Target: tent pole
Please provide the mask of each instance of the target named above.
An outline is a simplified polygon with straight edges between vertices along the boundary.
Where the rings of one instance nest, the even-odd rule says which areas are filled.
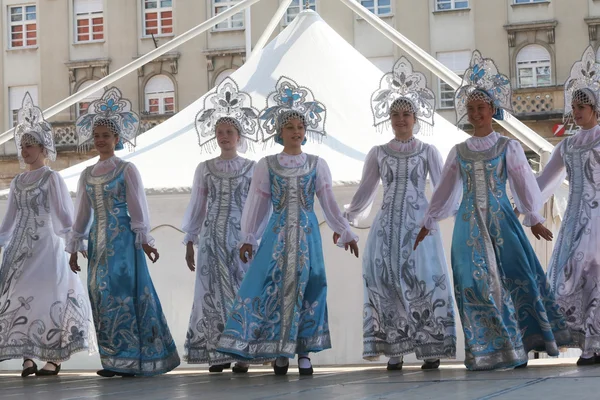
[[[199,35],[221,22],[222,22],[239,12],[262,0],[243,0],[225,11],[211,18],[144,55],[103,78],[86,88],[72,95],[61,101],[44,111],[44,118],[48,119],[85,98],[101,88],[106,87],[149,62],[174,49],[180,45]],[[0,135],[0,144],[5,143],[13,137],[14,128],[5,132]]]
[[[423,50],[378,17],[357,2],[352,0],[339,0],[385,36],[392,41],[405,52],[422,64],[429,70],[456,90],[460,86],[461,80],[459,76],[454,73],[429,54]],[[528,147],[535,152],[540,155],[551,152],[553,148],[551,144],[513,116],[505,113],[506,117],[504,121],[495,121],[514,136],[520,140]]]
[[[280,4],[274,15],[258,40],[250,56],[247,61],[253,58],[256,54],[262,50],[268,41],[274,31],[286,12],[292,0],[283,0]]]

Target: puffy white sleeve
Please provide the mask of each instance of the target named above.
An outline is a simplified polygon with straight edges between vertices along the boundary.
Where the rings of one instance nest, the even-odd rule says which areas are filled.
[[[14,196],[15,184],[16,178],[11,182],[7,205],[7,209],[1,224],[0,225],[0,247],[5,247],[11,239],[17,220],[16,221],[17,213],[17,207],[16,200]]]
[[[63,179],[58,172],[53,172],[49,179],[49,202],[54,233],[66,240],[71,233],[73,224],[73,216],[74,212],[73,203],[67,187]]]
[[[462,197],[462,180],[458,163],[456,146],[450,152],[442,170],[440,177],[436,186],[434,175],[437,173],[432,172],[432,179],[435,189],[432,195],[430,203],[422,224],[426,228],[432,231],[438,229],[437,222],[446,218],[456,213]]]
[[[354,240],[358,242],[358,236],[352,232],[348,221],[342,214],[335,200],[332,188],[332,179],[330,170],[325,160],[319,158],[317,162],[316,181],[316,194],[324,213],[325,220],[332,230],[340,235],[338,242],[340,246]]]
[[[360,221],[368,217],[374,200],[376,196],[380,180],[380,173],[378,159],[378,148],[374,146],[367,155],[364,163],[361,181],[357,190],[350,204],[345,206],[345,211],[344,216],[355,225]]]
[[[206,168],[205,163],[200,163],[195,172],[190,201],[184,215],[182,229],[185,233],[183,244],[187,245],[191,241],[194,245],[198,245],[198,237],[201,231],[207,212],[208,192],[208,188],[205,176]]]
[[[525,215],[523,224],[529,227],[546,221],[538,212],[542,206],[542,196],[534,174],[522,148],[519,142],[515,140],[511,140],[507,146],[506,158],[508,179],[515,204],[519,212]]]
[[[249,191],[242,214],[241,225],[241,237],[240,246],[244,244],[251,244],[255,250],[258,245],[258,238],[262,237],[269,218],[271,213],[272,206],[271,197],[271,187],[268,167],[266,159],[262,158],[255,166]]]
[[[428,155],[428,168],[429,176],[431,180],[432,189],[435,191],[441,180],[442,173],[444,165],[443,159],[438,149],[430,144],[427,151]]]
[[[549,161],[537,178],[537,182],[541,192],[542,198],[542,204],[546,203],[556,190],[564,181],[567,175],[566,168],[564,161],[562,149],[565,142],[564,140],[557,145],[553,151]]]
[[[131,219],[131,229],[136,235],[136,247],[141,248],[143,244],[154,245],[154,238],[149,234],[150,230],[150,222],[148,205],[141,177],[137,169],[134,164],[130,163],[126,166],[124,173],[126,188],[126,200],[128,209]]]
[[[66,251],[70,253],[74,253],[87,250],[84,244],[84,240],[88,237],[93,215],[92,205],[86,191],[86,183],[85,178],[87,170],[84,170],[81,175],[78,183],[78,187],[75,204],[76,215],[72,230],[69,236],[66,247]]]

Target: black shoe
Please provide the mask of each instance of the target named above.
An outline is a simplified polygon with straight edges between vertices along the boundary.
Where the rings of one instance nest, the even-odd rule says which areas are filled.
[[[33,365],[31,367],[25,368],[23,370],[21,374],[22,377],[26,377],[30,375],[35,374],[38,370],[38,368],[36,364],[33,360],[29,359],[25,359],[23,363],[23,368],[27,361],[31,361]]]
[[[101,376],[102,377],[110,378],[115,376],[118,374],[115,372],[107,369],[104,369],[97,371],[97,375]]]
[[[580,357],[577,362],[576,365],[579,366],[587,366],[594,365],[595,363],[595,357],[585,358]]]
[[[124,378],[131,378],[135,377],[135,374],[128,373],[116,372],[115,375]]]
[[[522,369],[527,367],[528,366],[528,362],[526,360],[526,362],[515,367],[515,369]]]
[[[440,365],[440,361],[438,358],[437,360],[429,361],[426,360],[424,363],[421,367],[422,370],[427,370],[438,369]]]
[[[53,365],[55,367],[54,371],[47,370],[43,369],[39,369],[39,370],[35,372],[36,376],[57,376],[61,369],[61,365],[53,362],[48,361],[48,363]]]
[[[387,368],[388,371],[397,371],[402,370],[403,364],[403,362],[402,361],[398,363],[392,364],[388,361]]]
[[[302,368],[298,367],[299,371],[299,374],[302,375],[306,376],[313,375],[314,371],[311,363],[311,366],[308,368]],[[306,359],[310,362],[311,362],[310,358],[306,356],[299,356],[298,359],[299,362],[302,359]]]
[[[237,363],[233,366],[232,371],[234,373],[247,373],[249,369],[249,366],[247,365],[240,365],[240,363]]]
[[[209,366],[209,372],[212,373],[219,373],[223,372],[224,368],[225,368],[225,364],[220,364],[216,365],[213,365]]]
[[[279,376],[285,375],[287,374],[289,366],[289,360],[288,363],[286,365],[281,367],[276,364],[276,361],[273,361],[273,368],[275,375],[281,375]]]

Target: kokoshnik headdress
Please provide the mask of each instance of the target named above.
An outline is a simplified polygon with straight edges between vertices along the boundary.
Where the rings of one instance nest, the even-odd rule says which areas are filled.
[[[204,108],[197,113],[195,124],[196,130],[198,137],[198,142],[202,152],[205,148],[209,152],[213,151],[217,148],[216,137],[216,129],[217,125],[223,123],[232,125],[236,128],[240,136],[240,141],[238,146],[238,150],[243,153],[254,143],[258,142],[258,136],[259,128],[257,119],[258,115],[258,110],[252,106],[252,99],[250,95],[244,92],[240,91],[238,85],[231,77],[227,77],[215,89],[204,98]]]
[[[590,45],[584,52],[581,60],[574,63],[569,77],[565,83],[564,90],[564,95],[565,101],[564,108],[563,121],[567,122],[572,119],[572,103],[591,105],[598,116],[600,113],[600,104],[598,95],[600,90],[600,64],[596,62],[596,56],[593,49]]]
[[[409,111],[414,113],[417,119],[413,131],[414,134],[418,133],[421,129],[419,121],[424,123],[431,128],[434,124],[435,95],[427,86],[427,82],[426,78],[422,73],[413,71],[413,67],[409,60],[403,56],[395,64],[392,71],[383,75],[380,83],[380,87],[375,91],[371,97],[371,107],[374,120],[374,126],[381,130],[391,125],[390,120],[391,113],[395,111]]]
[[[93,139],[93,132],[96,127],[101,126],[107,126],[111,132],[119,136],[119,142],[114,150],[123,150],[125,141],[134,148],[136,144],[136,138],[139,133],[140,127],[140,120],[139,115],[132,111],[132,106],[129,100],[122,98],[122,93],[118,88],[112,87],[104,92],[101,98],[93,101],[89,105],[86,114],[80,116],[76,122],[76,129],[78,137],[78,144],[80,147],[89,144]]]
[[[495,110],[494,119],[499,120],[504,120],[504,110],[512,112],[512,92],[509,79],[504,75],[499,72],[493,60],[488,58],[483,58],[479,51],[475,50],[472,56],[469,68],[465,71],[462,83],[455,93],[455,107],[458,126],[467,114],[467,107],[468,103],[474,100],[482,100],[492,104]]]
[[[25,168],[25,163],[20,151],[22,146],[30,144],[43,146],[46,158],[52,161],[56,161],[56,151],[52,128],[51,124],[44,119],[42,110],[38,107],[34,105],[33,100],[29,92],[27,92],[24,97],[22,103],[22,108],[18,111],[17,118],[17,124],[14,131],[14,137],[21,168]]]
[[[267,144],[273,141],[283,145],[280,133],[283,126],[291,119],[299,119],[304,123],[306,135],[303,144],[306,143],[307,138],[317,141],[321,141],[326,135],[325,126],[326,110],[324,105],[315,99],[313,93],[309,88],[300,86],[292,79],[282,76],[279,79],[276,85],[275,91],[269,94],[266,100],[267,105],[265,109],[261,111],[259,117],[262,134],[262,141]]]

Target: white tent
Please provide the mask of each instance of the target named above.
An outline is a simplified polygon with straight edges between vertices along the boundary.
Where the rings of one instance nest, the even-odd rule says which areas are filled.
[[[265,98],[274,88],[279,76],[286,76],[295,80],[299,85],[311,88],[316,98],[327,106],[326,128],[329,136],[320,144],[311,143],[306,146],[306,151],[324,157],[331,169],[335,184],[355,182],[360,180],[364,157],[372,146],[390,140],[391,134],[378,134],[374,128],[369,103],[371,95],[378,87],[382,75],[379,69],[357,51],[322,20],[317,13],[308,10],[303,12],[279,35],[256,56],[231,75],[241,89],[252,95],[254,104],[259,110],[265,106]],[[196,166],[199,162],[215,156],[210,154],[200,154],[194,124],[196,113],[202,108],[204,96],[165,122],[140,136],[136,150],[130,154],[125,150],[119,154],[122,158],[135,163],[140,171],[146,188],[152,191],[171,192],[190,186]],[[433,135],[420,137],[424,141],[435,144],[445,157],[453,145],[466,139],[467,135],[436,114]],[[61,171],[70,190],[75,192],[78,177],[84,167],[96,163],[96,158]],[[261,151],[245,156],[257,160],[267,153]],[[266,150],[269,154],[281,150],[280,146]]]
[[[278,36],[255,57],[231,75],[241,89],[250,93],[257,108],[264,107],[266,97],[273,89],[280,76],[284,75],[313,90],[316,99],[325,104],[328,110],[326,125],[328,136],[322,143],[308,143],[306,151],[323,157],[328,162],[336,186],[334,190],[339,205],[348,203],[356,188],[348,184],[360,181],[364,158],[371,147],[391,140],[391,133],[379,134],[374,127],[369,103],[372,92],[377,89],[382,75],[381,71],[343,39],[314,12],[305,10]],[[140,136],[136,150],[130,153],[122,151],[119,156],[136,164],[147,188],[153,231],[162,258],[150,269],[175,341],[182,353],[193,296],[194,277],[184,263],[183,235],[173,229],[179,227],[189,196],[186,192],[191,185],[195,168],[199,162],[215,156],[200,153],[194,125],[195,118],[203,103],[201,98],[165,122]],[[329,228],[322,224],[324,253],[328,276],[328,302],[333,349],[313,356],[315,364],[353,364],[362,362],[362,278],[361,261],[333,245]],[[437,114],[433,134],[420,139],[435,145],[445,157],[454,145],[468,136]],[[78,177],[85,167],[97,161],[93,159],[61,171],[71,192],[76,191]],[[88,368],[99,367],[98,359],[78,355],[68,364],[68,368]],[[450,248],[452,220],[441,224],[446,249]],[[257,160],[266,154],[280,151],[281,147],[275,146],[264,152],[245,155]],[[357,229],[361,247],[365,245],[368,229]],[[463,338],[457,326],[459,349]],[[0,209],[5,209],[5,201],[1,201]],[[9,365],[18,369],[17,361]],[[81,278],[86,279],[84,268]]]

